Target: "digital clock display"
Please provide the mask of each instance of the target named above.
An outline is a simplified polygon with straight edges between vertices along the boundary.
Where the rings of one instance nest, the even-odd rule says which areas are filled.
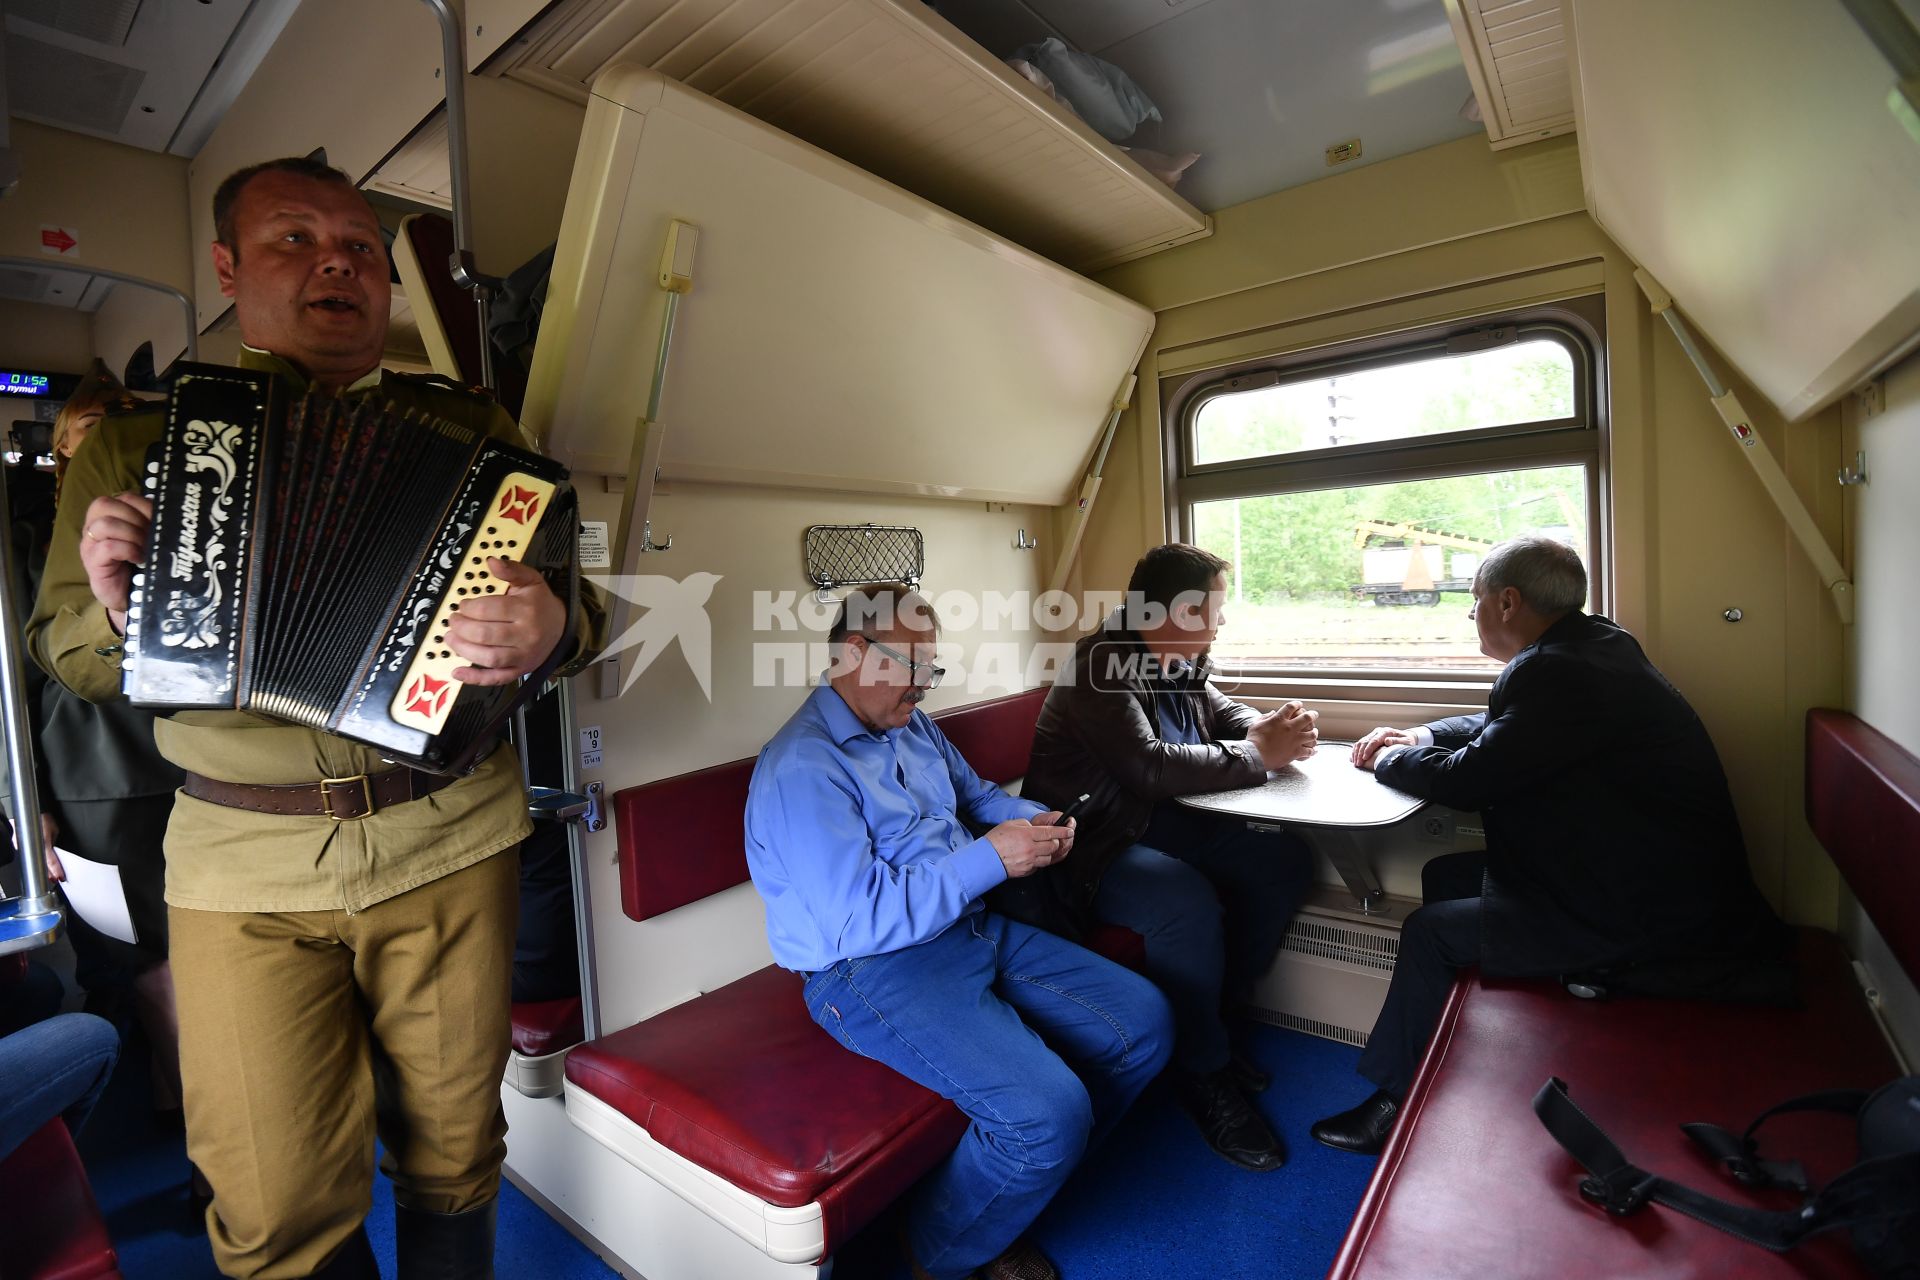
[[[0,394],[23,396],[47,396],[51,390],[51,380],[48,375],[13,371],[0,371]]]

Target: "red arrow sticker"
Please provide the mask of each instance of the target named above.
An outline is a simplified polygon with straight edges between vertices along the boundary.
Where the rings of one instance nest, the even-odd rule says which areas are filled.
[[[78,245],[78,236],[72,229],[43,224],[41,228],[41,245],[43,253],[59,256],[66,256],[72,253]]]

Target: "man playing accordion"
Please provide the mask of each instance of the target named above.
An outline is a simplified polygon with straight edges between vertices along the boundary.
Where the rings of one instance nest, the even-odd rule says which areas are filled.
[[[498,1091],[508,1051],[518,845],[531,832],[515,752],[502,743],[472,773],[454,780],[394,767],[347,739],[244,711],[185,711],[155,722],[158,749],[189,775],[166,835],[167,897],[179,1013],[189,1155],[214,1188],[207,1222],[217,1263],[227,1276],[376,1277],[365,1229],[377,1130],[395,1188],[401,1276],[491,1276],[494,1205],[506,1143]],[[376,215],[344,174],[315,161],[288,158],[238,171],[216,193],[213,257],[223,294],[233,299],[244,347],[240,364],[284,378],[295,395],[312,386],[396,403],[522,445],[521,430],[492,399],[381,370],[390,300],[388,260]],[[152,504],[137,493],[147,450],[163,430],[158,409],[110,417],[72,457],[43,588],[27,630],[32,653],[66,688],[95,702],[117,699],[131,576],[144,561]],[[535,569],[494,561],[505,593],[470,603],[449,630],[448,644],[467,664],[455,676],[479,684],[509,684],[564,648],[572,671],[591,658],[603,614],[590,599],[572,616]]]

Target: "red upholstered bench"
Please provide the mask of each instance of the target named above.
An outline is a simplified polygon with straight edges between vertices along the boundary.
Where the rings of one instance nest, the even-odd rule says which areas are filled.
[[[1550,1075],[1566,1079],[1573,1098],[1637,1164],[1738,1202],[1746,1195],[1691,1145],[1677,1126],[1698,1119],[1738,1129],[1778,1100],[1826,1088],[1876,1086],[1897,1075],[1897,1065],[1837,938],[1805,929],[1798,935],[1801,1007],[1781,1009],[1645,1000],[1582,1002],[1549,983],[1496,983],[1468,973],[1455,986],[1402,1113],[1329,1276],[1335,1280],[1497,1276],[1505,1280],[1575,1276],[1865,1277],[1842,1234],[1824,1236],[1786,1255],[1774,1255],[1655,1205],[1617,1220],[1583,1200],[1576,1189],[1582,1173],[1534,1118],[1531,1096]],[[1808,810],[1811,824],[1909,973],[1920,972],[1920,907],[1911,891],[1920,852],[1920,763],[1849,714],[1816,710],[1808,720]],[[1767,1149],[1803,1160],[1817,1185],[1851,1164],[1857,1156],[1851,1124],[1830,1117],[1790,1116],[1768,1123]],[[1791,1208],[1796,1200],[1773,1193],[1750,1203]]]
[[[512,1045],[506,1076],[508,1083],[527,1096],[548,1097],[558,1094],[564,1086],[563,1053],[584,1039],[584,1025],[581,999],[577,996],[548,1001],[514,1003],[510,1010]]]
[[[798,976],[771,966],[574,1050],[566,1057],[567,1109],[574,1123],[781,1262],[812,1262],[826,1257],[951,1150],[967,1122],[946,1100],[840,1046],[806,1016]],[[620,792],[614,796],[624,909],[638,921],[747,881],[742,817],[753,760],[743,760]],[[983,777],[1004,785],[1025,774],[1043,689],[937,715],[942,730]],[[1089,943],[1122,963],[1140,963],[1144,944],[1129,930],[1111,930]]]
[[[31,1135],[0,1166],[0,1205],[4,1205],[10,1225],[0,1246],[5,1261],[0,1273],[15,1280],[119,1280],[118,1260],[83,1167],[64,1122],[56,1117]]]

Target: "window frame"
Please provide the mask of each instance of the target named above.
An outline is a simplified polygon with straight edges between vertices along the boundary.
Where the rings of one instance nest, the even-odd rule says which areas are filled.
[[[1609,436],[1605,370],[1604,296],[1598,292],[1539,305],[1506,309],[1395,333],[1264,355],[1162,380],[1163,456],[1174,463],[1164,470],[1164,512],[1170,539],[1185,540],[1192,531],[1197,503],[1541,467],[1579,465],[1586,468],[1589,563],[1589,609],[1604,612],[1611,598]],[[1194,462],[1195,425],[1201,406],[1220,396],[1429,358],[1449,352],[1449,344],[1512,327],[1512,343],[1543,336],[1562,346],[1573,357],[1574,409],[1572,417],[1517,423],[1453,433],[1336,446],[1209,463]],[[1497,673],[1418,667],[1302,667],[1279,664],[1223,663],[1223,671],[1246,696],[1260,697],[1262,688],[1343,700],[1390,700],[1407,704],[1447,703],[1490,687]]]

